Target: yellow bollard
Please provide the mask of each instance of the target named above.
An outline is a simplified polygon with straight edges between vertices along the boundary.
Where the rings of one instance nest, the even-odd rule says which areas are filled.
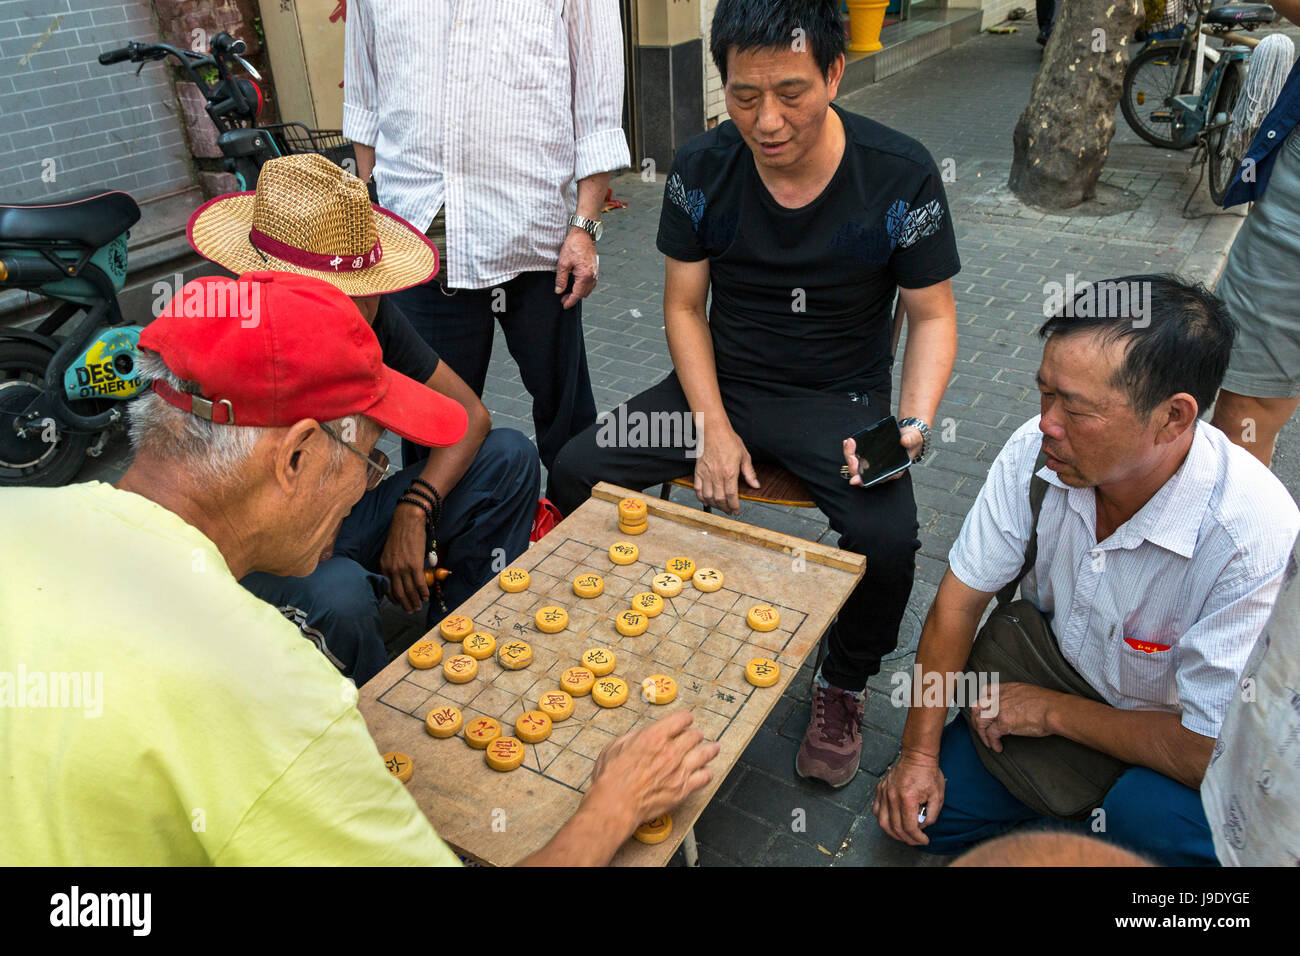
[[[848,50],[855,52],[877,52],[881,50],[880,34],[889,0],[846,0],[849,11],[850,34]]]

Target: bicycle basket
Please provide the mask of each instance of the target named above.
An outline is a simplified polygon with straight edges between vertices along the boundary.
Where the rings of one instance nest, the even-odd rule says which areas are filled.
[[[282,155],[313,153],[318,153],[353,174],[358,170],[352,141],[343,136],[340,130],[313,130],[301,123],[291,122],[263,127],[276,139]]]
[[[1182,0],[1144,0],[1146,18],[1143,27],[1149,38],[1154,39],[1174,38],[1182,34],[1182,28],[1191,11]]]

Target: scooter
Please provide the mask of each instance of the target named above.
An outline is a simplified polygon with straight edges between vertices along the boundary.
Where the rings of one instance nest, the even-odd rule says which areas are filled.
[[[126,325],[116,297],[126,283],[128,231],[142,216],[135,199],[120,190],[97,190],[53,203],[0,204],[0,290],[23,289],[60,304],[33,330],[0,328],[0,485],[58,486],[73,479],[87,456],[99,457],[113,429],[124,421],[123,405],[149,385],[137,372],[138,341],[142,326]],[[205,95],[207,113],[216,125],[227,171],[234,173],[242,189],[254,189],[260,168],[268,159],[294,152],[320,152],[346,168],[349,156],[356,170],[351,144],[337,131],[315,131],[296,123],[254,126],[262,103],[261,91],[252,80],[231,75],[234,62],[256,77],[256,71],[242,57],[244,43],[224,33],[214,36],[208,56],[163,45],[134,43],[98,56],[103,65],[129,60],[138,63],[174,56]],[[208,84],[202,74],[215,68],[217,81]]]

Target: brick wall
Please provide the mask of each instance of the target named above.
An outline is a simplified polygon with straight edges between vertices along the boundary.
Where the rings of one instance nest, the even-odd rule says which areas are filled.
[[[159,38],[149,0],[0,0],[0,200],[23,201],[61,197],[79,190],[103,187],[120,188],[143,200],[193,184],[193,169],[177,116],[177,107],[166,67],[148,64],[138,78],[129,62],[103,67],[96,60],[98,53],[133,40],[156,43]]]

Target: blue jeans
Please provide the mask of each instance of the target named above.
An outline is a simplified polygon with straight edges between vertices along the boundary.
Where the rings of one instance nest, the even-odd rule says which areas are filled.
[[[1148,768],[1134,767],[1124,773],[1102,801],[1104,828],[1095,835],[1166,866],[1217,866],[1210,829],[1198,792]],[[931,842],[921,850],[943,854],[956,854],[1023,824],[1042,824],[1081,834],[1093,833],[1089,821],[1081,823],[1054,821],[1035,812],[1018,800],[986,770],[977,753],[963,716],[948,724],[941,741],[940,768],[946,779],[945,798],[940,814],[924,831]]]
[[[388,589],[388,580],[377,572],[396,504],[422,470],[423,461],[405,468],[364,495],[343,521],[332,556],[307,577],[283,577],[261,572],[249,573],[240,584],[296,621],[320,632],[335,663],[360,686],[388,663],[379,604]],[[527,548],[540,490],[540,471],[536,449],[524,435],[513,429],[492,429],[469,469],[445,499],[437,534],[439,564],[453,572],[442,584],[443,599],[449,611],[465,601],[496,573],[493,565],[511,561]],[[432,599],[426,613],[430,626],[443,615]]]

